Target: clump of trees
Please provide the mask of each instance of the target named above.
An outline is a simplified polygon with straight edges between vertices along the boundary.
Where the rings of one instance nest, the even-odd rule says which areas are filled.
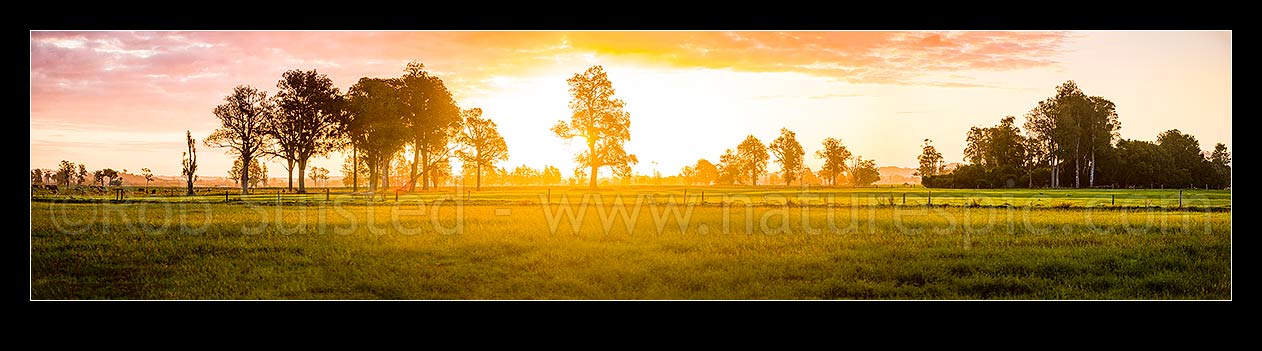
[[[792,185],[795,180],[799,184],[822,185],[820,184],[839,185],[844,182],[853,186],[868,186],[881,179],[874,160],[864,160],[852,154],[837,138],[827,138],[823,141],[821,149],[814,152],[817,158],[824,160],[824,167],[817,173],[804,166],[805,150],[796,139],[796,134],[786,128],[782,128],[779,136],[768,145],[763,145],[755,135],[749,135],[734,149],[728,149],[720,156],[718,165],[714,165],[703,159],[693,166],[685,167],[680,174],[685,184],[722,184],[757,185],[759,179],[768,175],[766,169],[769,158],[774,155],[776,163],[780,166],[780,171],[769,175],[768,179],[774,183],[782,182],[786,185]]]
[[[1016,126],[1014,116],[1005,117],[994,127],[972,127],[967,134],[963,160],[970,162],[942,175],[938,166],[941,155],[927,141],[919,158],[922,183],[928,187],[959,188],[1025,187],[1095,187],[1100,186],[1133,188],[1190,187],[1224,188],[1230,186],[1230,154],[1224,144],[1218,143],[1211,152],[1203,152],[1196,138],[1174,129],[1161,133],[1155,142],[1119,139],[1118,131],[1120,127],[1115,104],[1102,97],[1085,95],[1072,80],[1057,87],[1055,95],[1041,102],[1025,116],[1024,132]]]
[[[304,193],[309,159],[349,148],[350,154],[343,169],[344,182],[357,190],[365,182],[370,191],[391,186],[392,180],[401,188],[415,190],[418,180],[424,191],[452,177],[451,158],[460,157],[475,168],[488,167],[507,158],[507,148],[494,123],[482,117],[480,109],[461,110],[440,78],[424,70],[424,65],[414,61],[405,66],[403,75],[397,78],[362,78],[343,95],[333,84],[332,80],[316,71],[291,70],[283,73],[274,96],[247,86],[237,86],[213,112],[222,125],[202,142],[207,146],[225,148],[243,164],[252,166],[258,157],[280,158],[288,174],[288,189],[294,189],[294,170],[297,169],[297,192]],[[257,168],[249,166],[231,174],[246,193]],[[189,177],[190,191],[196,168],[192,134],[185,162],[185,175]],[[327,178],[327,170],[313,169],[313,181]]]

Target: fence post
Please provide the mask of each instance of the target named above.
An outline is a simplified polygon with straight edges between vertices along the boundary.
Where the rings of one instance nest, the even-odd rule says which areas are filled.
[[[225,200],[226,203],[228,200],[228,192],[226,189],[224,192]]]
[[[1179,208],[1182,208],[1183,206],[1183,191],[1184,190],[1180,189],[1179,194]]]
[[[905,205],[906,205],[906,193],[903,193],[902,196],[902,204]]]
[[[326,201],[330,200],[330,192],[329,188],[326,187]]]
[[[1111,194],[1111,206],[1115,206],[1115,194]]]
[[[931,206],[932,204],[932,192],[930,189],[928,192],[928,205]]]

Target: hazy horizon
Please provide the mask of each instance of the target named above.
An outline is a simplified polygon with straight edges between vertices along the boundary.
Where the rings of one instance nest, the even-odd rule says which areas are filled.
[[[769,143],[783,126],[793,130],[807,152],[806,165],[816,170],[823,162],[812,155],[824,137],[840,138],[854,154],[876,160],[878,166],[915,167],[922,139],[932,139],[947,162],[961,162],[965,131],[972,126],[990,126],[1006,115],[1021,117],[1065,80],[1075,80],[1086,94],[1104,96],[1117,104],[1122,138],[1153,141],[1161,130],[1178,129],[1199,139],[1203,150],[1220,141],[1231,147],[1231,31],[801,32],[722,32],[718,31],[590,32],[531,31],[523,32],[317,32],[32,32],[31,37],[31,168],[54,168],[61,159],[86,164],[89,169],[150,169],[159,176],[178,176],[185,129],[200,141],[219,124],[210,112],[237,85],[249,85],[273,94],[282,71],[315,69],[329,76],[343,92],[361,77],[398,77],[408,61],[417,60],[445,81],[462,108],[479,107],[498,124],[511,152],[503,167],[556,165],[567,178],[574,168],[573,156],[580,145],[557,138],[548,128],[569,116],[566,78],[592,65],[603,65],[631,117],[631,137],[626,150],[639,156],[638,174],[672,174],[701,158],[714,161],[750,133]],[[232,162],[226,150],[199,146],[199,175],[224,176]],[[312,161],[340,177],[341,154]],[[267,160],[270,176],[284,175],[280,161]]]

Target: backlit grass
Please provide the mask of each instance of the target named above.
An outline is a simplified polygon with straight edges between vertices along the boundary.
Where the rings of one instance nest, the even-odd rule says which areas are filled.
[[[625,196],[626,207],[615,206],[612,197],[590,202],[582,214],[581,195],[575,190],[567,215],[561,205],[522,201],[420,202],[420,197],[373,205],[351,201],[268,203],[85,203],[32,202],[32,297],[38,299],[1230,299],[1230,211],[1180,211],[1158,208],[1137,209],[880,206],[827,207],[715,205],[687,207],[644,203],[636,214],[633,196]]]

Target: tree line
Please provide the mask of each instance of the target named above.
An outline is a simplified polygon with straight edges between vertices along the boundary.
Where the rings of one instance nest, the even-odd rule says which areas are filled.
[[[1224,144],[1218,142],[1212,151],[1202,151],[1199,141],[1195,137],[1174,129],[1160,133],[1155,142],[1119,138],[1120,124],[1114,103],[1102,97],[1086,95],[1073,81],[1067,81],[1056,88],[1056,94],[1040,102],[1025,115],[1024,131],[1015,124],[1015,116],[1006,116],[993,127],[971,127],[965,136],[964,160],[969,163],[950,170],[945,169],[941,155],[927,138],[922,148],[917,173],[926,187],[958,188],[1029,187],[1054,187],[1189,188],[1225,188],[1231,185],[1231,156]]]
[[[43,185],[53,185],[61,187],[77,187],[85,185],[100,186],[123,186],[123,176],[129,174],[127,170],[118,171],[111,168],[106,168],[89,172],[85,164],[78,164],[62,159],[57,169],[42,169],[38,168],[30,170],[30,178],[32,186]],[[145,179],[147,183],[153,180],[154,174],[147,168],[142,168],[139,175]]]
[[[853,155],[838,138],[826,138],[814,155],[825,163],[817,173],[804,165],[805,150],[797,140],[795,132],[783,127],[778,137],[765,146],[755,135],[749,135],[734,149],[726,149],[716,164],[701,158],[693,165],[683,167],[679,173],[683,185],[758,185],[758,179],[768,175],[767,166],[773,156],[781,171],[771,174],[770,180],[788,186],[796,182],[800,184],[814,184],[867,186],[881,179],[874,160],[865,160],[860,156]]]

